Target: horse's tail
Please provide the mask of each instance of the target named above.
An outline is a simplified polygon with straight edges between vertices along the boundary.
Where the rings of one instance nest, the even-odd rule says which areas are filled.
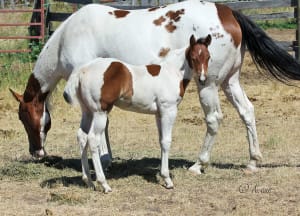
[[[250,53],[255,64],[269,73],[278,80],[287,84],[292,80],[300,80],[300,64],[287,52],[282,48],[275,43],[264,31],[248,18],[244,15],[236,11],[232,11],[234,16],[240,25],[242,31],[243,43],[245,43]]]
[[[72,105],[77,105],[78,103],[78,95],[79,81],[79,77],[80,73],[75,71],[75,72],[72,73],[69,78],[64,89],[63,96],[66,102]]]

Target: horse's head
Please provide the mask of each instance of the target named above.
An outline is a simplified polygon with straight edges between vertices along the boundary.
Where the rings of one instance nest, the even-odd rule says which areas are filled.
[[[190,45],[188,49],[186,54],[186,58],[188,62],[190,67],[197,74],[200,83],[204,83],[207,77],[208,67],[208,63],[210,58],[210,54],[208,50],[208,46],[210,45],[212,39],[210,34],[207,37],[196,40],[193,34],[190,38]]]
[[[29,144],[29,153],[35,157],[40,158],[45,157],[46,153],[44,149],[44,145],[47,133],[51,126],[51,120],[49,112],[46,106],[45,101],[49,92],[44,93],[38,92],[30,92],[30,87],[27,87],[23,96],[19,94],[10,89],[11,92],[14,97],[19,103],[19,108],[18,115],[19,113],[19,118],[23,124],[28,136]]]

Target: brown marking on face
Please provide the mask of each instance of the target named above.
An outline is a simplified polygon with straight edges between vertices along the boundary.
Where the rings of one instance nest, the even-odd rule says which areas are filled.
[[[166,25],[165,26],[166,30],[170,33],[174,32],[175,31],[177,27],[174,25],[172,21],[171,21]]]
[[[183,97],[188,84],[189,84],[190,80],[186,79],[184,79],[180,81],[180,94],[179,92],[180,97]]]
[[[152,75],[153,76],[158,76],[160,72],[161,67],[160,65],[152,64],[150,65],[146,65],[146,66],[148,73]]]
[[[43,115],[44,111],[45,101],[49,92],[42,93],[39,81],[35,78],[34,74],[31,74],[28,80],[26,88],[23,95],[19,95],[18,99],[19,103],[20,101],[18,115],[19,113],[19,118],[23,124],[28,136],[29,144],[29,150],[32,155],[34,152],[42,149],[41,136],[40,138],[41,126],[41,119]],[[51,121],[49,112],[46,107],[46,112],[49,116],[49,120],[44,126],[44,130],[45,136],[51,127]],[[15,93],[12,91],[13,95]]]
[[[160,26],[166,19],[162,16],[159,17],[159,18],[153,21],[154,24],[158,26]]]
[[[184,9],[180,9],[182,10],[173,11],[173,10],[167,12],[166,15],[168,18],[169,16],[169,19],[174,21],[177,22],[180,20],[182,14],[184,14]]]
[[[123,98],[127,100],[130,100],[133,94],[133,91],[132,76],[128,69],[125,65],[120,62],[112,62],[105,72],[103,77],[104,83],[102,87],[101,88],[101,96],[100,100],[101,108],[102,110],[109,111],[112,109],[113,105],[119,98]]]
[[[156,10],[160,8],[161,7],[151,7],[153,8],[149,8],[148,11],[151,12]]]
[[[127,16],[130,12],[131,11],[123,10],[115,10],[112,12],[107,12],[111,15],[113,15],[114,14],[116,18],[123,18]]]
[[[241,43],[242,39],[242,35],[240,27],[238,23],[232,13],[232,10],[228,7],[224,5],[220,4],[216,4],[216,6],[219,18],[226,32],[230,34],[233,40],[235,47],[238,47]]]
[[[163,57],[167,56],[168,52],[169,54],[170,48],[161,48],[159,53],[159,57]]]

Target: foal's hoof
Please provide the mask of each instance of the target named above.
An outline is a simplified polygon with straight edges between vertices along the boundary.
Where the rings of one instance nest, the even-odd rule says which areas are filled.
[[[165,181],[165,188],[168,189],[174,189],[174,185],[171,179],[170,178],[166,178]]]
[[[197,163],[196,163],[188,169],[189,171],[196,175],[200,175],[201,173],[201,165],[200,165]]]

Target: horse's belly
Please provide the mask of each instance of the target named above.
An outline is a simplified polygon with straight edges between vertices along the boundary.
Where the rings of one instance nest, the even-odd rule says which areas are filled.
[[[132,101],[118,100],[115,104],[115,106],[119,107],[121,109],[128,111],[140,113],[147,114],[155,114],[157,111],[157,106],[156,102],[149,103],[137,102],[139,103]]]

